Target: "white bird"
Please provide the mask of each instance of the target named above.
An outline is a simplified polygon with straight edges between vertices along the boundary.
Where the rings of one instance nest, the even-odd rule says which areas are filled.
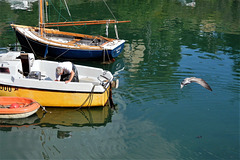
[[[181,88],[182,88],[188,84],[193,83],[191,82],[195,82],[199,84],[205,88],[211,91],[213,90],[211,88],[203,79],[194,77],[189,77],[191,78],[185,78],[181,83]]]

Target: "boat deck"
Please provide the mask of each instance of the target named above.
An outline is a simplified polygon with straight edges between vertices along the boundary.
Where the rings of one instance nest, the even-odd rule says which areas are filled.
[[[32,62],[29,62],[31,67],[28,75],[26,76],[23,75],[24,71],[23,72],[22,64],[20,59],[15,59],[17,60],[5,61],[0,62],[1,67],[0,68],[0,80],[2,84],[7,84],[17,86],[19,87],[24,86],[28,88],[34,88],[54,90],[65,91],[86,92],[90,92],[94,85],[96,90],[93,91],[100,92],[104,92],[102,85],[106,79],[100,75],[106,75],[111,77],[109,72],[107,72],[99,68],[90,67],[86,66],[76,65],[79,75],[79,82],[69,82],[67,88],[65,82],[59,81],[55,81],[56,77],[55,72],[56,67],[58,66],[58,62],[49,61],[43,60],[36,60],[32,59]]]
[[[47,34],[46,33],[45,38],[52,41],[55,41],[68,44],[69,45],[79,45],[96,46],[100,46],[106,42],[106,40],[98,38],[92,38],[94,39],[79,37],[69,36],[65,36],[53,34]]]

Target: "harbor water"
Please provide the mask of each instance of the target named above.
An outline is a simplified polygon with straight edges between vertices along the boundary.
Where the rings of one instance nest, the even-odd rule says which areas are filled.
[[[46,108],[48,112],[44,113],[41,109],[31,117],[17,120],[6,120],[0,119],[0,159],[129,159],[161,159],[172,160],[176,159],[209,160],[240,160],[240,118],[240,0],[227,0],[223,1],[215,0],[156,0],[140,1],[134,0],[122,1],[110,0],[106,1],[90,0],[78,0],[66,1],[71,15],[70,17],[63,1],[50,0],[49,5],[48,16],[50,21],[110,19],[125,20],[131,20],[131,23],[117,24],[119,38],[126,40],[124,49],[120,56],[116,58],[114,63],[104,64],[98,61],[75,61],[74,63],[102,68],[110,71],[120,83],[118,88],[113,90],[113,100],[116,105],[115,110],[109,107],[83,108],[77,110],[73,108]],[[0,0],[0,47],[7,47],[14,50],[16,43],[16,36],[10,25],[12,23],[33,26],[38,26],[38,2],[33,0],[20,7],[15,2],[8,0]],[[72,32],[106,36],[106,25],[94,25],[59,28],[61,30]],[[186,77],[196,77],[204,79],[214,91],[210,91],[196,83],[192,83],[180,89],[180,84]],[[114,26],[110,24],[108,33],[110,37],[115,38]]]

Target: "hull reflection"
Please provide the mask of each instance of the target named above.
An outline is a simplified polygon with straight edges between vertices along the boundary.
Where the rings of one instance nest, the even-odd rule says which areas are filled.
[[[65,131],[66,126],[68,131],[75,127],[92,126],[104,126],[109,122],[111,122],[112,110],[109,106],[103,106],[105,107],[89,108],[81,108],[77,110],[76,109],[68,108],[48,108],[46,114],[44,111],[40,110],[33,115],[27,118],[15,120],[15,119],[11,120],[5,119],[0,119],[0,130],[5,131],[12,131],[13,128],[29,127],[31,126],[43,128],[44,127],[48,127],[61,129],[61,131]],[[63,137],[61,136],[64,135],[70,136],[69,133],[60,133],[59,137]]]

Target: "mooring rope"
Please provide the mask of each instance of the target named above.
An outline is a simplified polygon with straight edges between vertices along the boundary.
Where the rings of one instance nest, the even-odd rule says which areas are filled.
[[[110,78],[109,80],[106,76],[102,75],[99,75],[102,77],[106,79],[107,81],[108,82],[104,85],[103,81],[100,80],[98,80],[102,82],[101,83],[107,93],[109,105],[111,108],[115,109],[115,104],[113,103],[112,96],[112,85],[110,81]],[[108,83],[110,87],[108,91],[108,87],[105,86],[107,86]]]
[[[92,116],[90,116],[90,120],[82,110],[82,108],[79,108],[81,109],[76,111],[78,111],[84,116],[89,123],[90,124],[94,123],[93,122],[93,120]],[[89,113],[92,113],[89,111],[89,107],[88,109]],[[91,115],[92,114],[90,114],[90,115]]]
[[[47,114],[47,112],[46,108],[39,103],[37,102],[32,102],[26,105],[23,106],[26,107],[35,103],[39,104],[43,111],[45,111]]]
[[[93,99],[93,93],[95,86],[94,84],[91,90],[91,91],[86,99],[81,106],[76,109],[77,110],[81,109],[83,106],[88,100],[89,99],[90,99],[88,105],[86,105],[90,107],[91,104]]]
[[[108,61],[110,61],[110,57],[107,49],[106,50],[108,58]]]
[[[109,63],[111,60],[107,49],[103,48],[103,63],[107,62],[106,61],[106,58],[105,53],[106,53],[108,60]]]
[[[110,87],[108,91],[107,88],[105,89],[107,92],[108,98],[108,102],[111,109],[112,107],[115,111],[116,107],[115,109],[115,104],[113,103],[112,96],[112,85],[110,82],[110,85],[109,83]]]

